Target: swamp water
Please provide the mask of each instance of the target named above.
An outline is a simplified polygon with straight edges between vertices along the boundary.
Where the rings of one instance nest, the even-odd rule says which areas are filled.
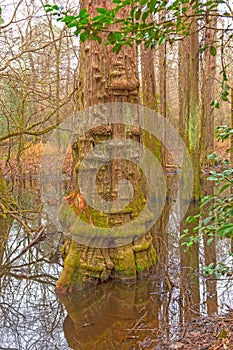
[[[130,284],[117,282],[108,282],[69,296],[57,296],[54,291],[57,279],[62,270],[62,261],[60,254],[63,238],[52,225],[47,223],[47,218],[39,216],[33,219],[35,227],[42,227],[47,224],[45,234],[34,246],[27,250],[29,242],[24,228],[14,221],[9,231],[8,239],[4,247],[4,256],[0,272],[0,349],[37,350],[83,350],[110,350],[163,349],[163,344],[171,344],[176,341],[183,326],[187,321],[198,314],[207,315],[208,311],[222,313],[233,307],[233,282],[231,278],[215,280],[209,280],[209,287],[201,272],[204,261],[204,252],[203,243],[200,244],[199,257],[200,272],[196,276],[198,283],[193,289],[185,288],[183,276],[192,272],[184,273],[185,265],[181,258],[178,239],[180,228],[176,212],[171,213],[167,227],[168,246],[167,257],[168,265],[161,275],[152,276],[150,280],[145,280]],[[222,241],[217,243],[217,259],[224,256],[230,248],[230,242]],[[30,191],[24,190],[24,201],[31,207],[31,202],[35,199]],[[199,299],[194,299],[197,294]]]

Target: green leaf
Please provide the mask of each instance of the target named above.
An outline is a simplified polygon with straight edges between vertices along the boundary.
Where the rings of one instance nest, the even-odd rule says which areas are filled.
[[[182,7],[182,13],[186,13],[188,9],[188,6],[184,7]]]
[[[153,49],[158,45],[158,41],[156,40],[152,42],[154,43],[151,44],[151,49]]]
[[[141,9],[140,9],[136,12],[135,17],[135,19],[138,20],[140,19],[141,13]]]
[[[212,5],[213,1],[207,1],[205,4],[205,6],[209,6]]]
[[[231,187],[231,183],[228,183],[221,187],[220,191],[219,189],[219,194],[223,192],[223,190],[224,192],[226,188],[227,189],[230,185]]]
[[[210,53],[212,56],[216,56],[217,52],[217,50],[215,46],[210,46]]]
[[[108,36],[108,41],[112,44],[116,42],[117,40],[116,34],[113,32],[111,33],[109,33]]]
[[[3,18],[1,16],[0,18],[0,24],[1,26],[4,22]]]
[[[88,17],[84,17],[80,19],[79,23],[83,25],[90,23],[89,22]]]
[[[228,102],[228,98],[227,95],[223,94],[222,95],[222,100],[226,102],[227,100]]]
[[[155,7],[157,0],[152,0],[148,2],[148,5],[151,12],[153,13],[155,9]]]
[[[60,9],[58,5],[54,5],[53,4],[52,9],[55,10],[59,11],[59,9]]]
[[[62,20],[62,22],[66,23],[64,24],[69,24],[71,22],[75,19],[77,18],[74,16],[65,16]]]
[[[47,13],[52,12],[54,10],[51,8],[52,7],[48,8],[44,11]]]
[[[196,220],[200,217],[199,213],[198,215],[192,216],[188,216],[186,219],[186,223],[192,223],[198,221]]]
[[[218,181],[218,178],[217,178],[213,176],[209,176],[207,179],[207,180],[212,181]]]
[[[98,41],[99,44],[103,43],[102,42],[102,38],[98,35],[93,34],[89,36],[91,37],[90,38],[95,41]]]
[[[121,41],[120,40],[122,36],[122,33],[120,32],[115,32],[115,34],[117,41]]]
[[[227,224],[226,224],[220,228],[217,232],[217,234],[221,237],[231,238],[233,235],[233,223],[229,223]]]
[[[87,34],[84,32],[83,31],[80,35],[80,40],[81,42],[85,42],[87,38]]]
[[[72,22],[68,24],[67,23],[67,28],[70,28],[77,27],[77,22]]]
[[[166,38],[167,37],[163,36],[161,37],[160,37],[158,42],[159,42],[160,45],[164,44],[166,42]]]
[[[117,54],[119,53],[122,47],[122,44],[118,43],[116,44],[115,44],[112,50],[114,52]]]
[[[145,21],[148,17],[149,16],[149,12],[144,12],[142,16],[142,21],[145,22]]]
[[[82,29],[78,29],[74,31],[74,35],[77,36],[80,34],[81,30]]]
[[[214,195],[210,195],[212,196],[208,196],[202,197],[200,207],[201,208],[207,204],[208,203],[212,201],[213,201],[213,200],[216,196]]]
[[[210,106],[213,106],[218,109],[220,108],[220,105],[218,101],[214,100],[210,103]]]
[[[104,14],[106,14],[108,11],[104,8],[97,8],[97,13]]]
[[[207,246],[210,246],[214,239],[214,237],[212,237],[208,239],[207,242]]]

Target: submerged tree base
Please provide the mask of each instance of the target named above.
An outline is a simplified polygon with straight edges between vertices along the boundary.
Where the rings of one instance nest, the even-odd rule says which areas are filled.
[[[64,269],[57,283],[56,290],[59,292],[70,292],[83,289],[91,285],[106,281],[112,279],[129,281],[138,279],[151,273],[156,263],[156,253],[152,241],[152,237],[149,231],[145,236],[139,239],[132,244],[127,245],[114,248],[96,248],[94,249],[77,244],[74,240],[72,240],[64,261]]]

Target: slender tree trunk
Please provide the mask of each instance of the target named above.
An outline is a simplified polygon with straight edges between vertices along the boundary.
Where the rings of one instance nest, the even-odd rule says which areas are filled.
[[[189,105],[190,87],[189,74],[190,66],[189,62],[190,58],[190,38],[186,37],[179,43],[178,50],[178,73],[179,71],[178,78],[179,102],[179,131],[184,140],[187,145],[188,143],[188,136],[189,114]]]
[[[231,127],[233,130],[233,88],[231,88]],[[233,167],[233,138],[231,135],[230,144],[231,149],[230,152],[230,158],[232,169]]]
[[[189,111],[188,140],[189,150],[191,157],[193,161],[194,179],[193,199],[197,201],[200,199],[200,161],[199,138],[199,89],[199,52],[198,29],[198,24],[194,21],[191,26],[190,45],[190,69],[189,74],[190,90]]]
[[[149,48],[147,50],[142,44],[140,47],[140,58],[142,77],[141,75],[142,83],[142,101],[143,105],[149,108],[154,110],[159,111],[159,107],[157,99],[159,95],[159,91],[157,91],[156,79],[155,68],[155,57],[156,51]],[[158,160],[162,163],[162,146],[160,141],[155,139],[152,135],[149,135],[145,132],[143,136],[144,143],[147,148],[151,149],[154,154]]]
[[[199,201],[200,195],[200,168],[199,145],[199,89],[198,85],[199,67],[199,53],[198,30],[198,25],[195,21],[190,24],[190,36],[184,39],[179,45],[179,101],[180,115],[179,126],[181,135],[185,141],[191,157],[192,161],[194,176],[193,194],[192,198],[194,202]],[[200,300],[199,289],[199,247],[196,245],[184,253],[184,247],[180,248],[181,269],[180,284],[180,291],[183,301],[185,318],[189,318],[191,309],[194,309],[194,313],[198,313]],[[191,236],[193,233],[193,225],[187,225],[184,219],[181,223],[181,235],[183,232],[184,228],[188,228]],[[185,188],[180,194],[180,201],[187,201]],[[189,216],[197,213],[198,208],[190,208]]]
[[[201,121],[200,153],[202,165],[210,165],[210,161],[208,159],[208,154],[213,153],[214,149],[214,112],[211,106],[211,102],[214,100],[215,94],[215,86],[216,64],[216,56],[211,55],[209,49],[204,51],[203,60],[203,71],[202,92],[201,96],[202,100]],[[216,313],[218,309],[217,302],[217,281],[213,278],[207,278],[206,282],[207,294],[207,308],[208,314]],[[213,43],[216,33],[217,18],[210,19],[207,14],[205,33],[205,40],[204,45],[209,46],[214,45]],[[209,247],[208,242],[208,237],[204,236],[204,245],[205,265],[209,265],[211,263],[216,263],[216,239]],[[205,196],[214,193],[214,184],[205,180],[204,178],[204,184],[202,187],[202,195]]]
[[[231,136],[230,143],[230,160],[231,166],[233,169],[233,136]],[[233,130],[233,88],[231,88],[231,127]],[[231,239],[231,251],[233,254],[233,236]],[[231,185],[231,193],[233,193],[233,189]]]
[[[169,211],[171,204],[168,199],[165,205],[160,219],[154,228],[154,235],[156,244],[156,249],[158,260],[157,271],[160,272],[164,282],[165,280],[165,276],[168,276],[167,270],[168,268],[168,235],[166,229],[167,224],[169,219]],[[159,46],[159,94],[160,99],[159,108],[159,112],[165,120],[167,116],[167,70],[166,43]],[[166,170],[166,152],[165,143],[166,136],[165,134],[161,136],[163,140],[161,147],[161,162],[165,172]],[[167,14],[163,11],[160,15],[160,19],[163,20]]]
[[[158,94],[156,81],[155,70],[155,60],[154,62],[156,50],[146,49],[143,44],[142,46],[141,44],[140,49],[142,80],[142,99],[143,105],[147,106],[147,107],[157,111],[158,109],[158,105],[157,98]]]
[[[142,87],[142,101],[145,106],[158,111],[166,119],[166,106],[167,102],[166,85],[166,45],[164,44],[159,47],[159,91],[156,90],[156,83],[155,66],[154,62],[156,51],[149,49],[145,49],[142,44],[140,50],[141,54]],[[157,222],[151,229],[151,231],[156,249],[156,253],[158,261],[157,263],[156,272],[161,278],[163,283],[168,277],[167,271],[168,263],[168,238],[166,228],[169,218],[169,210],[172,203],[168,200],[164,207],[160,218]],[[159,160],[165,171],[165,148],[163,148],[162,143],[146,133],[144,135],[144,143],[147,148],[151,149],[158,160]],[[157,96],[160,96],[160,103],[157,102]],[[164,315],[168,316],[165,309]],[[166,281],[164,285],[166,289]]]
[[[203,70],[202,95],[201,93],[202,99],[201,128],[201,141],[200,145],[201,153],[201,161],[202,165],[209,165],[208,154],[213,153],[214,149],[214,112],[211,103],[214,99],[215,95],[215,86],[216,64],[216,56],[211,55],[209,48],[204,51],[203,60]],[[217,17],[210,20],[208,16],[206,20],[205,39],[205,45],[209,46],[214,45],[213,42],[215,39],[216,33]]]

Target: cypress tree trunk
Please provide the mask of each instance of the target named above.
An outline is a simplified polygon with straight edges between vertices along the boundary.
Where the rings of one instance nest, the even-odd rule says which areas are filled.
[[[130,244],[113,248],[95,248],[81,245],[72,240],[64,262],[64,268],[57,284],[57,291],[70,291],[83,288],[89,284],[104,281],[112,278],[132,280],[137,278],[142,274],[149,273],[157,261],[151,233],[147,232],[145,236]],[[106,47],[88,39],[81,47],[79,90],[78,100],[80,109],[84,109],[90,106],[102,103],[115,102],[126,102],[139,103],[139,83],[136,62],[135,48],[124,47],[117,56],[111,51],[111,47]],[[136,164],[131,162],[127,164],[124,160],[115,159],[106,165],[102,175],[102,180],[99,180],[99,191],[104,200],[115,200],[117,183],[122,179],[129,178],[134,188],[134,195],[141,202],[145,197],[146,187],[142,180],[142,173]],[[99,121],[100,126],[86,133],[83,137],[73,144],[73,152],[76,163],[76,170],[78,178],[79,165],[82,159],[95,145],[110,139],[128,138],[138,142],[142,141],[140,128],[134,127],[128,129],[123,125],[114,124],[106,126],[101,125],[101,114],[95,116]],[[122,211],[118,214],[109,214],[101,213],[97,215],[91,208],[87,207],[88,216],[94,225],[101,226],[109,225],[111,227],[123,225],[136,215],[138,208],[134,207],[131,211]],[[111,8],[112,4],[110,1],[103,2],[99,0],[92,2],[83,1],[82,6],[86,8],[90,14],[95,15],[95,9],[99,7]],[[79,194],[78,183],[75,194]],[[128,8],[121,10],[128,12]]]

